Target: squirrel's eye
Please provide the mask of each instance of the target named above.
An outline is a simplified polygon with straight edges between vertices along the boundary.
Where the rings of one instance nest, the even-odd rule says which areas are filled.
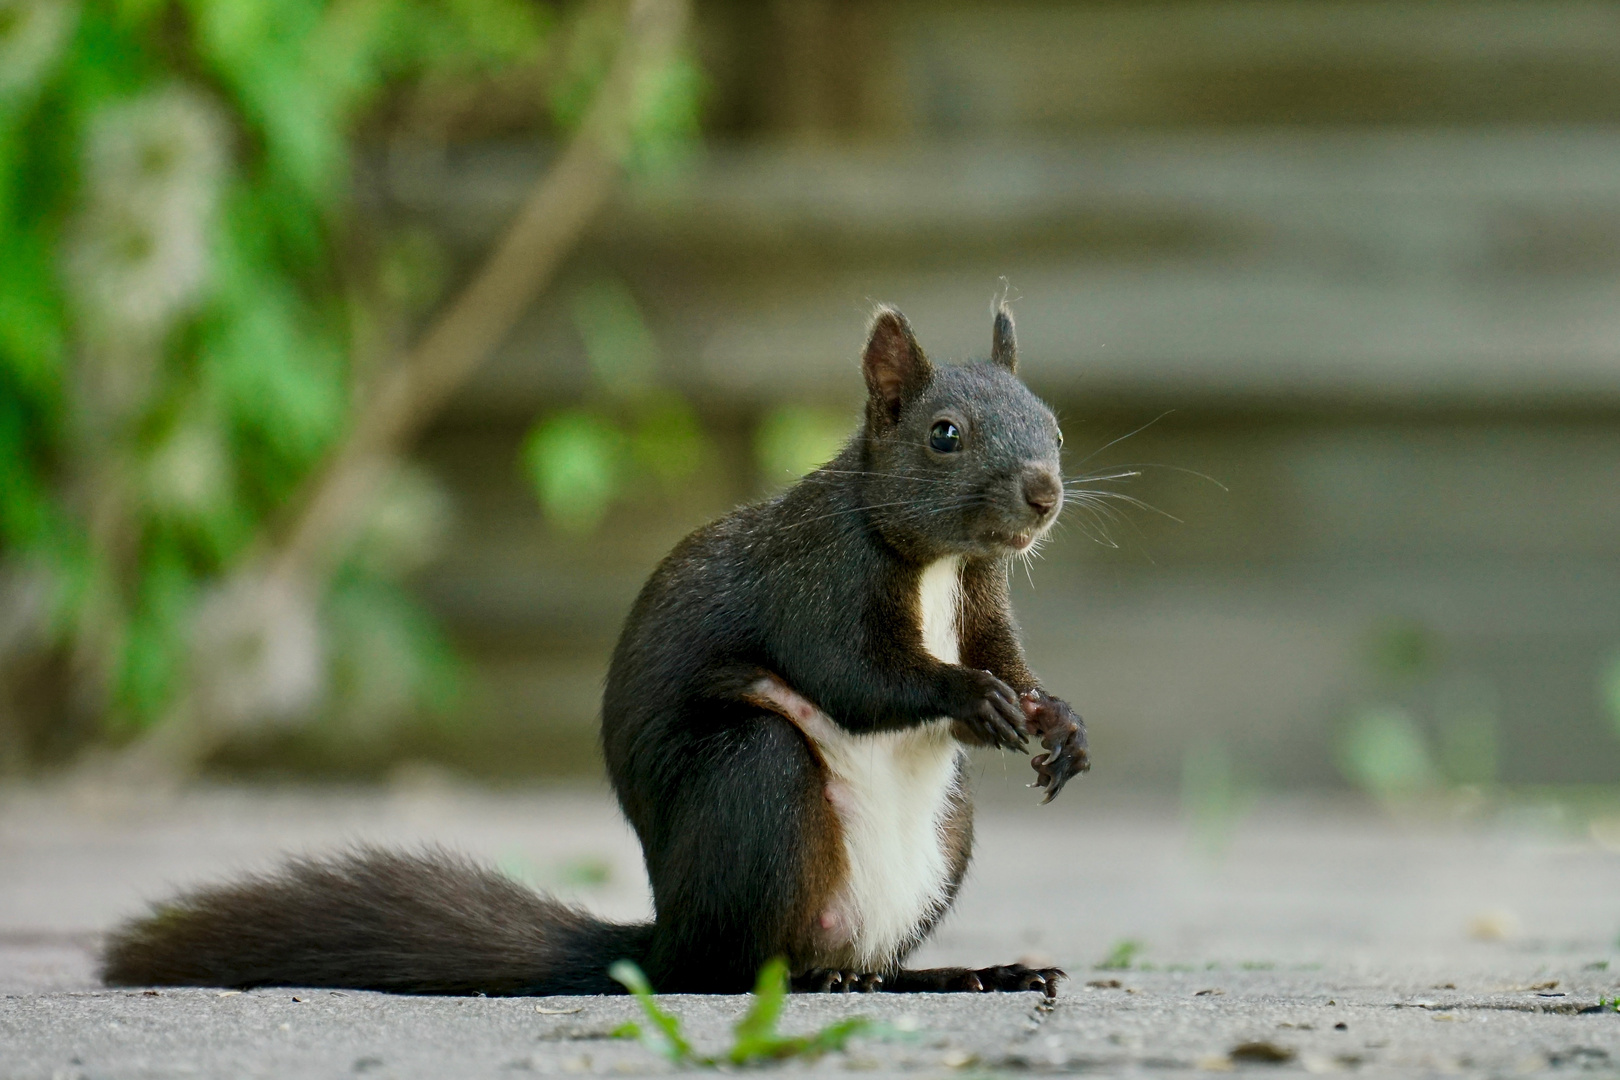
[[[959,429],[954,423],[946,420],[940,420],[933,425],[930,434],[929,444],[932,449],[941,453],[953,453],[961,450],[961,435]]]
[[[1064,437],[1060,428],[1057,432],[1056,436],[1057,448],[1062,449],[1064,442]]]

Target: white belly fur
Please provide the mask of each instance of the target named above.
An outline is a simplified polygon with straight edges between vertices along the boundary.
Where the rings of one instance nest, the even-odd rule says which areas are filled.
[[[951,795],[957,783],[958,746],[945,719],[903,731],[856,735],[846,731],[780,683],[759,688],[763,695],[775,698],[785,691],[793,697],[789,714],[817,747],[829,771],[828,797],[841,823],[848,870],[847,883],[832,904],[829,946],[845,963],[867,971],[891,967],[921,922],[946,906],[949,866],[943,825]],[[924,645],[934,657],[952,664],[959,660],[960,560],[952,557],[932,564],[922,575],[920,602]]]

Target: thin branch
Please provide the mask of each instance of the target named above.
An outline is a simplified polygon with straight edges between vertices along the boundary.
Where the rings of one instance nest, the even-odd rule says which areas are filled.
[[[630,144],[639,87],[646,75],[672,59],[687,20],[687,0],[631,0],[621,47],[584,121],[556,163],[539,178],[496,247],[469,284],[446,307],[412,350],[379,376],[373,392],[354,404],[346,437],[309,483],[279,540],[264,536],[214,593],[220,603],[253,607],[246,623],[263,622],[270,598],[291,596],[310,603],[343,557],[399,453],[501,342],[551,278],[611,194]],[[83,773],[92,780],[116,774],[151,785],[179,780],[227,734],[205,713],[207,695],[195,681],[213,673],[195,672],[164,720],[108,762],[89,761]]]
[[[301,503],[302,509],[264,561],[273,575],[320,581],[342,557],[396,455],[507,336],[611,195],[630,141],[638,81],[673,57],[688,14],[684,0],[634,0],[629,10],[623,44],[584,121],[560,159],[541,177],[482,269],[441,314],[407,356],[379,379],[376,389],[358,408],[347,437],[316,477]]]

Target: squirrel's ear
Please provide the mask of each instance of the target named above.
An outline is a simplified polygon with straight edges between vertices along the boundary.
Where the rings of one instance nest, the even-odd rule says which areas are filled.
[[[994,318],[991,360],[1004,368],[1009,372],[1016,372],[1016,342],[1012,315],[1009,306],[1004,302],[999,304]]]
[[[862,358],[863,370],[874,414],[890,423],[898,419],[903,405],[916,393],[926,386],[932,377],[932,368],[916,340],[908,322],[898,310],[885,306],[879,308],[874,317]]]

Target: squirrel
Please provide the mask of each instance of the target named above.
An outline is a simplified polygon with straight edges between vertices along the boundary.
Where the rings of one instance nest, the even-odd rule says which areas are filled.
[[[898,310],[878,308],[861,359],[868,394],[864,422],[836,457],[772,500],[741,508],[685,538],[655,570],[632,607],[611,660],[602,706],[602,747],[616,797],[642,845],[656,913],[652,923],[611,925],[448,852],[397,853],[362,847],[333,857],[291,859],[275,873],[189,891],[114,930],[101,957],[107,985],[304,986],[440,994],[533,995],[622,993],[608,967],[632,959],[660,992],[744,993],[768,959],[786,957],[795,991],[1039,991],[1055,997],[1061,969],[1020,966],[908,970],[901,965],[952,905],[969,863],[973,831],[964,746],[1022,749],[1033,734],[1046,750],[1031,761],[1047,802],[1089,764],[1084,725],[1068,704],[1046,693],[1025,663],[1008,597],[1008,563],[1050,529],[1062,506],[1061,433],[1052,411],[1017,378],[1014,322],[1004,302],[995,312],[989,361],[933,366]]]

